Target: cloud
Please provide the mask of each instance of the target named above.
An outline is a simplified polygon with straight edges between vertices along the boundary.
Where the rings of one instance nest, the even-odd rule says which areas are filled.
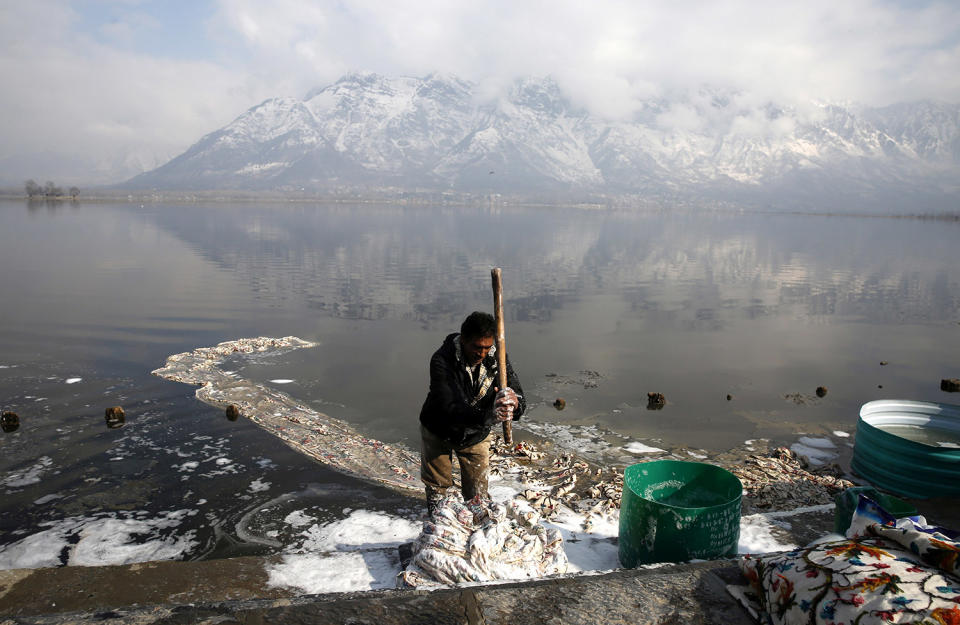
[[[817,98],[881,104],[926,98],[960,101],[960,5],[950,2],[868,0],[761,3],[742,0],[693,0],[678,2],[599,0],[590,3],[498,0],[471,3],[440,0],[399,3],[386,0],[209,0],[202,10],[177,9],[183,2],[38,0],[5,4],[0,11],[0,158],[44,150],[75,151],[107,163],[134,156],[150,168],[269,96],[301,95],[352,70],[421,76],[435,70],[454,73],[481,84],[486,93],[494,93],[524,75],[552,75],[577,105],[611,118],[629,115],[646,99],[704,85],[731,88],[759,102],[771,100],[788,104]],[[661,118],[694,127],[701,121],[678,109]]]
[[[778,98],[856,99],[883,104],[908,98],[931,97],[958,100],[960,91],[960,7],[954,3],[902,4],[876,0],[813,0],[801,3],[765,3],[736,0],[638,3],[604,0],[587,3],[494,0],[483,3],[425,1],[414,4],[374,0],[356,0],[350,3],[291,0],[267,4],[251,0],[221,0],[218,17],[273,62],[286,61],[308,81],[332,81],[348,69],[419,75],[438,69],[473,79],[507,82],[515,76],[551,74],[585,104],[617,115],[659,90],[708,83],[734,87]]]
[[[105,180],[112,177],[107,170],[124,169],[122,161],[133,159],[132,168],[158,166],[204,134],[226,123],[239,114],[238,103],[250,101],[250,89],[239,72],[206,60],[180,60],[142,54],[98,40],[78,29],[79,17],[66,3],[47,1],[10,4],[0,16],[0,72],[4,83],[0,100],[0,159],[42,152],[68,153],[85,161],[90,168],[103,170]],[[100,34],[129,41],[138,25],[112,24]],[[139,27],[157,27],[144,20]],[[47,174],[41,171],[33,175],[46,178]]]

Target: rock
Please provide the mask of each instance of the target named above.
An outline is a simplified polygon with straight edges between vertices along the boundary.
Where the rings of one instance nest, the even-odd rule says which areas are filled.
[[[733,397],[731,394],[727,394],[726,396],[726,400],[729,401],[730,401],[734,398]]]
[[[240,410],[235,404],[231,404],[227,406],[225,413],[228,420],[232,421],[236,421],[240,415]]]
[[[112,406],[114,407],[107,408],[105,412],[105,420],[108,428],[114,429],[122,427],[125,423],[125,412],[121,406]]]
[[[888,361],[880,361],[880,365],[882,366],[886,366],[888,363]]]
[[[0,426],[4,432],[12,432],[18,429],[20,424],[19,416],[15,413],[7,410],[0,415]]]
[[[817,396],[821,398],[825,396],[827,394],[828,390],[826,387],[822,386],[818,386],[815,391]]]
[[[665,398],[664,394],[655,392],[647,392],[648,398],[647,410],[659,410],[663,408],[665,404]]]
[[[565,400],[562,398],[558,398],[554,401],[553,405],[558,411],[562,410],[565,408],[566,404]]]
[[[947,392],[960,392],[960,379],[942,379],[940,386],[941,390]]]

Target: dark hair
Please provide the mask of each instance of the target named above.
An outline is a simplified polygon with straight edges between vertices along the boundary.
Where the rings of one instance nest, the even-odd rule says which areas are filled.
[[[496,323],[494,317],[488,313],[476,311],[466,317],[461,326],[461,334],[465,339],[482,338],[495,336],[496,332]]]

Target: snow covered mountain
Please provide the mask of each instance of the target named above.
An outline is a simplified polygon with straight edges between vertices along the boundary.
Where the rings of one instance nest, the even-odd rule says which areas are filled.
[[[810,202],[825,197],[842,202],[864,196],[937,199],[956,205],[960,167],[960,105],[925,102],[874,108],[815,103],[800,107],[755,100],[748,94],[708,87],[645,101],[629,120],[604,120],[573,104],[551,78],[518,80],[504,96],[482,100],[475,85],[450,75],[432,74],[422,78],[388,77],[368,73],[347,75],[334,84],[313,91],[304,98],[274,98],[254,107],[225,127],[206,136],[169,163],[132,179],[125,186],[134,188],[275,190],[388,189],[449,189],[479,193],[565,193],[676,195],[769,201],[786,195]]]

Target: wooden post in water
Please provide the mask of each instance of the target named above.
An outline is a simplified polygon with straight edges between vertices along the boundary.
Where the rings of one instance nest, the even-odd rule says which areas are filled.
[[[507,388],[507,372],[504,323],[503,314],[501,268],[495,267],[491,272],[494,299],[495,319],[497,328],[496,343],[496,352],[498,361],[499,381],[500,390]],[[503,435],[505,444],[513,445],[512,430],[512,422],[509,420],[502,422]]]

